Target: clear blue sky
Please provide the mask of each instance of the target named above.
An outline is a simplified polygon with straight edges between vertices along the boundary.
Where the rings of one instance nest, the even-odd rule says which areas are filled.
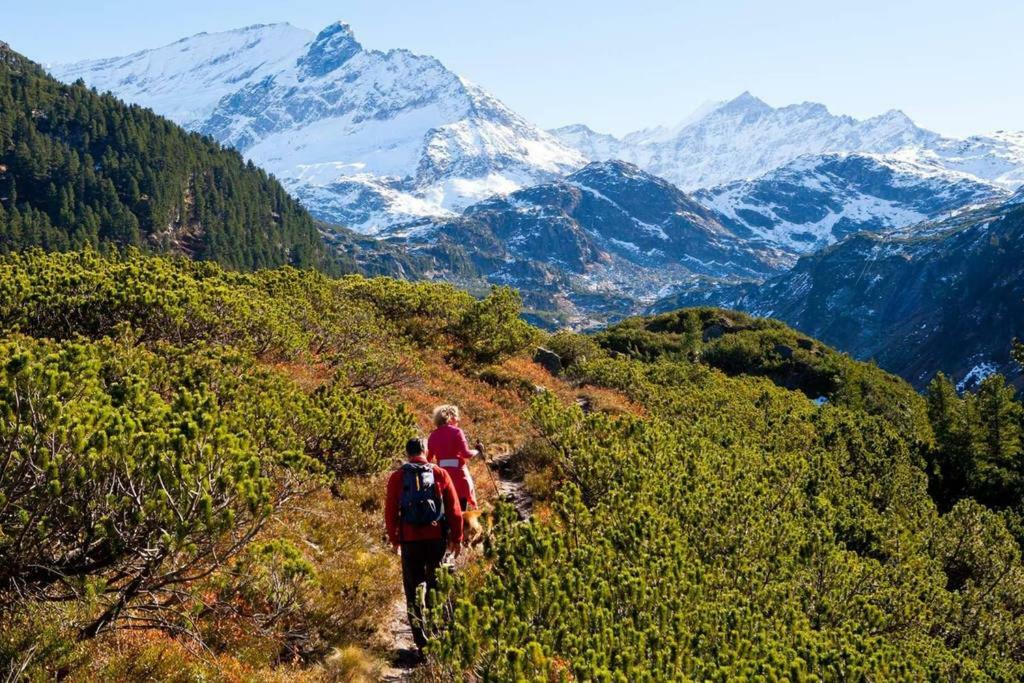
[[[543,127],[583,121],[598,130],[619,133],[650,125],[675,123],[706,100],[727,99],[747,89],[775,106],[807,100],[824,102],[834,112],[862,117],[900,108],[922,125],[947,134],[959,135],[1003,129],[1024,129],[1024,3],[1019,0],[846,0],[842,2],[802,0],[622,0],[334,0],[166,0],[160,3],[143,0],[0,0],[0,38],[37,61],[48,63],[125,54],[203,31],[213,32],[258,23],[284,21],[315,31],[337,18],[350,22],[363,45],[374,48],[402,47],[435,56]]]

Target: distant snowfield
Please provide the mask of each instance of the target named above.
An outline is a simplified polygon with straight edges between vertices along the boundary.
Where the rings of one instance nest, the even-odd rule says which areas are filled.
[[[1005,198],[1009,193],[998,185],[962,172],[922,162],[918,156],[905,151],[891,155],[856,153],[812,155],[800,157],[753,180],[737,181],[694,193],[696,198],[723,216],[727,225],[739,226],[757,238],[797,254],[807,253],[832,244],[848,234],[864,230],[890,232],[975,205]]]
[[[414,173],[421,156],[424,131],[444,125],[445,115],[436,104],[408,111],[402,111],[387,119],[357,120],[358,114],[322,119],[268,134],[244,151],[246,156],[259,165],[317,185],[329,184],[343,176],[364,174],[403,177]]]
[[[911,161],[920,167],[930,166],[947,171],[959,172],[971,177],[990,181],[994,184],[1009,190],[1014,190],[1024,184],[1024,132],[1007,132],[1001,131],[990,135],[972,136],[964,140],[944,139],[933,148],[919,147],[898,150],[892,154],[895,159]]]
[[[976,389],[981,382],[992,375],[997,373],[999,369],[996,364],[989,362],[981,362],[971,368],[957,384],[956,390],[962,392],[968,389]]]

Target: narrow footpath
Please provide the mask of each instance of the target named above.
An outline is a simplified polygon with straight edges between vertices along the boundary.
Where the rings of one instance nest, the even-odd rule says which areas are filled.
[[[381,672],[380,680],[389,683],[407,683],[415,680],[414,676],[416,669],[416,649],[406,615],[405,598],[400,596],[394,603],[389,620],[388,629],[391,648],[388,666]],[[491,488],[495,498],[513,504],[521,520],[527,520],[531,513],[533,501],[528,494],[522,481],[512,479],[509,475],[509,465],[514,451],[506,444],[498,444],[489,448],[492,454],[483,466],[489,470],[483,477],[477,476],[477,486]]]

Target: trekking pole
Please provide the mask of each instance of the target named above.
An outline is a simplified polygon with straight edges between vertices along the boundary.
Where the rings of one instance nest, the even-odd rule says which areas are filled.
[[[486,469],[488,473],[496,494],[501,495],[501,489],[497,480],[494,475],[490,464],[487,459],[482,442],[478,440],[476,445],[480,453],[483,457]]]

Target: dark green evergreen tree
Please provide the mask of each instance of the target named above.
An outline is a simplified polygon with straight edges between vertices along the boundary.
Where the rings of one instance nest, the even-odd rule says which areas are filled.
[[[1024,415],[1021,404],[1014,400],[1015,389],[1007,384],[1001,374],[986,378],[981,384],[974,399],[977,413],[977,421],[975,429],[975,446],[978,464],[978,497],[983,502],[1000,507],[1007,507],[1019,503],[1024,492],[1024,459],[1022,459],[1021,422]]]
[[[35,246],[60,250],[107,244],[119,247],[135,246],[217,261],[234,268],[248,269],[286,265],[335,269],[314,221],[283,189],[275,179],[205,136],[189,133],[148,110],[126,104],[109,95],[99,95],[79,82],[68,87],[51,78],[37,65],[3,45],[0,54],[0,254]]]
[[[964,401],[959,397],[953,384],[944,374],[939,373],[929,385],[926,395],[929,419],[934,430],[936,447],[931,450],[930,469],[932,494],[942,509],[948,509],[959,499],[967,496],[975,476],[973,441]]]

